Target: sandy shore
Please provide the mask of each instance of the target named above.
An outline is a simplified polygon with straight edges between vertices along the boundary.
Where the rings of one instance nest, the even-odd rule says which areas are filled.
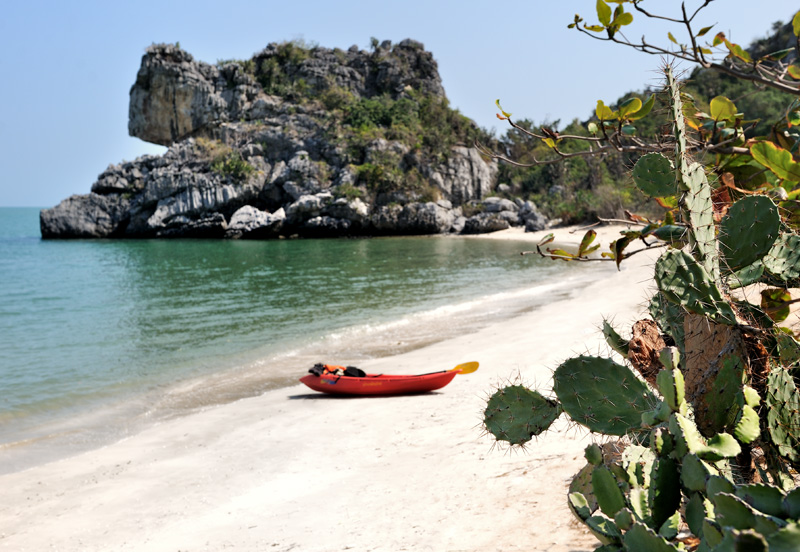
[[[313,393],[300,384],[160,424],[123,441],[88,453],[0,477],[0,550],[21,551],[61,550],[252,551],[379,551],[576,551],[593,549],[597,542],[571,519],[564,492],[572,475],[584,464],[583,449],[591,441],[585,434],[561,424],[522,452],[493,449],[491,440],[482,436],[481,420],[486,398],[497,384],[518,378],[528,384],[548,389],[551,370],[570,355],[586,352],[610,354],[597,328],[604,316],[614,316],[617,328],[626,334],[650,296],[652,267],[656,254],[651,252],[627,260],[619,273],[611,263],[597,263],[597,280],[570,298],[467,335],[404,354],[361,364],[368,372],[415,373],[447,368],[474,359],[482,364],[476,373],[459,376],[440,393],[392,398],[335,399]],[[540,236],[509,230],[479,239],[536,239]],[[618,235],[616,228],[600,230],[604,246]],[[582,234],[570,234],[559,230],[559,241],[578,243]]]

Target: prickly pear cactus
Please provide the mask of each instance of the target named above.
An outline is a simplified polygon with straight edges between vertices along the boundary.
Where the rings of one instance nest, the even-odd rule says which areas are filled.
[[[651,197],[655,198],[672,196],[676,195],[676,179],[673,164],[667,157],[659,153],[648,153],[640,158],[634,167],[632,175],[635,184],[642,192]]]
[[[560,401],[564,410],[573,420],[595,432],[611,435],[624,435],[639,427],[642,413],[650,409],[656,401],[656,397],[638,377],[627,367],[608,359],[585,356],[581,356],[562,363],[555,371],[553,389]]]
[[[690,312],[706,316],[716,321],[729,324],[736,324],[736,316],[730,304],[723,298],[721,293],[714,281],[706,269],[689,254],[684,251],[672,249],[668,251],[657,260],[655,268],[655,278],[658,288],[667,299],[683,307]]]
[[[721,222],[719,231],[720,253],[722,257],[723,267],[730,272],[734,272],[757,262],[769,252],[779,234],[780,226],[780,217],[777,207],[770,198],[763,196],[750,196],[741,199],[732,205]]]
[[[762,259],[764,266],[769,273],[777,278],[787,284],[793,283],[792,287],[797,287],[798,281],[800,277],[800,236],[796,234],[785,233],[780,236],[766,255]]]
[[[772,371],[767,380],[766,402],[767,410],[767,423],[772,441],[778,448],[780,454],[795,462],[800,461],[800,395],[793,378],[787,370],[778,368]]]
[[[504,441],[511,445],[523,445],[550,427],[552,423],[560,414],[562,410],[557,401],[546,398],[536,391],[531,390],[521,385],[516,385],[502,388],[492,395],[484,412],[484,423],[486,430],[499,441]]]
[[[667,88],[675,135],[675,158],[654,153],[641,156],[633,171],[634,182],[645,194],[657,198],[676,196],[679,209],[661,221],[649,222],[640,232],[626,231],[606,255],[618,264],[624,260],[624,248],[637,239],[661,239],[668,248],[655,263],[654,279],[659,291],[649,304],[649,311],[667,345],[653,362],[658,375],[638,373],[609,359],[585,356],[565,360],[554,372],[553,388],[557,401],[512,386],[493,395],[484,414],[486,429],[498,439],[518,445],[543,432],[562,411],[574,422],[600,434],[620,436],[621,454],[593,444],[586,448],[587,464],[572,483],[567,501],[573,514],[600,540],[602,552],[699,550],[710,552],[741,550],[800,550],[800,411],[800,342],[777,326],[787,288],[800,287],[800,235],[785,231],[777,205],[767,197],[748,194],[729,204],[723,217],[715,216],[711,187],[703,166],[692,160],[679,85],[667,67]],[[602,331],[609,347],[628,360],[636,339],[626,340],[606,321]],[[731,297],[731,289],[765,283],[772,292],[760,305]],[[684,540],[686,527],[692,534]]]

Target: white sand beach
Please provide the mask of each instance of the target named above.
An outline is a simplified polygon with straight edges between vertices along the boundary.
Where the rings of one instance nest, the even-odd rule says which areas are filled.
[[[0,550],[17,551],[341,551],[580,551],[593,549],[597,541],[573,520],[566,503],[566,489],[571,477],[584,465],[583,450],[591,438],[562,422],[523,451],[498,448],[482,432],[481,421],[486,399],[497,385],[513,379],[548,390],[551,370],[571,355],[585,352],[610,354],[598,329],[604,316],[614,317],[616,327],[626,335],[652,293],[652,266],[658,251],[632,256],[618,272],[612,263],[596,263],[597,280],[568,298],[480,330],[401,355],[362,363],[360,367],[370,372],[417,373],[445,369],[473,359],[481,362],[478,372],[460,376],[437,393],[389,398],[334,398],[314,393],[300,384],[164,422],[126,439],[97,450],[0,477]],[[541,235],[514,229],[475,239],[538,240]],[[618,235],[618,227],[598,230],[604,247]],[[558,241],[577,243],[583,234],[557,230]]]

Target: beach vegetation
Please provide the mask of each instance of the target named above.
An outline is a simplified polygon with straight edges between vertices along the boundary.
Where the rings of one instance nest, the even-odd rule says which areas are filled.
[[[654,266],[655,294],[648,303],[648,317],[638,321],[627,339],[606,320],[601,329],[614,358],[586,355],[567,359],[554,370],[551,393],[512,384],[498,389],[487,402],[483,421],[488,433],[511,446],[523,446],[562,416],[604,438],[605,444],[590,444],[585,451],[587,463],[571,483],[566,501],[575,517],[600,540],[597,551],[658,551],[800,550],[800,337],[786,321],[800,281],[800,152],[800,66],[795,64],[796,49],[772,51],[745,50],[719,32],[706,44],[703,38],[714,26],[700,28],[694,21],[703,8],[671,18],[690,38],[684,45],[670,33],[664,48],[649,42],[630,42],[619,32],[637,17],[654,17],[634,2],[597,2],[597,23],[587,23],[578,15],[570,27],[595,38],[699,64],[737,80],[749,81],[784,95],[780,117],[760,132],[736,102],[719,94],[704,102],[687,93],[668,62],[663,67],[666,83],[661,94],[670,131],[654,141],[634,139],[656,102],[656,93],[647,98],[632,97],[609,107],[599,100],[588,137],[520,127],[498,103],[501,115],[518,131],[546,145],[548,157],[535,157],[529,166],[556,164],[575,159],[591,160],[613,151],[637,156],[630,177],[638,191],[660,207],[659,217],[628,213],[629,228],[602,253],[594,230],[589,230],[575,251],[551,247],[552,235],[537,245],[538,254],[555,260],[624,263],[630,256],[650,250],[662,250]],[[788,27],[800,45],[800,11]],[[488,154],[513,164],[517,161],[487,150]],[[567,142],[583,144],[583,149],[568,151]]]
[[[229,178],[236,183],[242,183],[255,171],[254,167],[242,158],[241,154],[237,151],[231,151],[229,153],[216,157],[211,164],[211,171],[223,177]]]
[[[335,198],[345,198],[351,201],[357,199],[364,197],[364,191],[360,188],[349,183],[344,183],[332,189]]]
[[[199,137],[195,139],[195,147],[199,158],[205,160],[208,164],[210,170],[214,173],[224,178],[228,178],[237,183],[243,182],[256,170],[253,166],[242,158],[241,153],[228,146],[219,140],[214,140],[204,137]]]

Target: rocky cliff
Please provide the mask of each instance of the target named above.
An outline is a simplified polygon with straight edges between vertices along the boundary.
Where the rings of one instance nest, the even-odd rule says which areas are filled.
[[[154,45],[148,48],[130,93],[129,134],[170,148],[163,156],[143,156],[131,162],[108,166],[86,195],[73,196],[40,214],[41,230],[44,238],[156,237],[263,238],[294,235],[325,236],[493,231],[520,223],[536,229],[547,223],[530,202],[502,200],[490,197],[496,182],[497,165],[482,158],[470,144],[482,131],[448,105],[434,59],[417,41],[405,40],[396,45],[384,42],[370,51],[329,49],[293,43],[271,44],[248,60],[221,62],[215,65],[199,62],[175,45]]]

